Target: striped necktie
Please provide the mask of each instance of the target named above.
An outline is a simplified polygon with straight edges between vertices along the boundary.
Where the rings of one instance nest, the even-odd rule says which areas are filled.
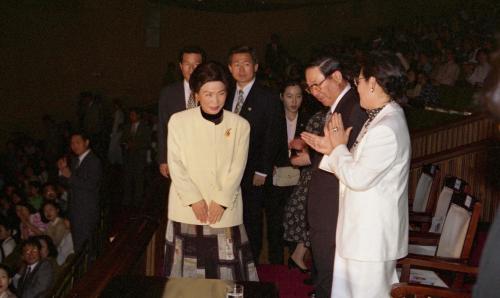
[[[191,92],[188,99],[187,103],[187,107],[185,108],[189,109],[194,108],[197,106],[196,103],[193,93],[194,92]]]
[[[243,90],[239,90],[238,95],[238,99],[237,104],[235,108],[234,113],[235,113],[239,114],[242,108],[244,101],[244,94]]]

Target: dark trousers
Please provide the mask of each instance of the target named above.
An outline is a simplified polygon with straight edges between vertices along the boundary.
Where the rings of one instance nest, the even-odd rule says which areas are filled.
[[[242,186],[243,208],[243,218],[244,224],[249,240],[252,253],[256,264],[258,264],[262,245],[262,232],[263,228],[262,221],[263,220],[262,213],[265,186],[256,187],[252,185],[253,186]]]
[[[124,166],[124,198],[123,205],[130,205],[138,207],[143,205],[143,201],[145,173],[145,162],[138,162],[134,160],[126,162]]]
[[[267,194],[264,203],[265,212],[267,227],[267,234],[269,257],[269,262],[272,264],[284,264],[284,242],[283,238],[284,230],[283,225],[284,207],[293,190],[293,186],[289,187],[281,187],[270,185],[267,188]]]
[[[321,230],[320,231],[310,228],[310,238],[312,254],[315,269],[314,280],[314,285],[316,297],[321,298],[330,298],[331,293],[334,260],[335,246],[335,231]]]

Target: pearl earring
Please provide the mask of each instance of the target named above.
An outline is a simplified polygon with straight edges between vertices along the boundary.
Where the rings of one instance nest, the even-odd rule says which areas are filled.
[[[370,88],[370,92],[374,93],[372,92],[374,92],[374,88],[372,88],[374,87]]]

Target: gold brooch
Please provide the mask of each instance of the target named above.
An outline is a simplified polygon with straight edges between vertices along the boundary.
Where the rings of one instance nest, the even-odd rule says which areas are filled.
[[[225,136],[228,137],[230,136],[231,132],[231,128],[227,129],[225,132]]]

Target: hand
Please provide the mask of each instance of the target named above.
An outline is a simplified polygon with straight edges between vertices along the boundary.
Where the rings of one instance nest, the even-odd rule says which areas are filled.
[[[211,201],[209,206],[208,213],[208,220],[209,224],[213,224],[219,222],[225,210],[222,206],[217,203],[213,201]]]
[[[327,130],[325,126],[325,136],[320,136],[310,133],[306,132],[302,132],[301,135],[302,139],[312,148],[316,151],[326,155],[330,154],[333,149],[333,147],[327,134]]]
[[[303,140],[299,138],[296,138],[291,141],[290,141],[289,145],[289,149],[293,149],[299,151],[301,151],[305,149],[306,148],[306,144]]]
[[[58,169],[62,171],[63,169],[68,167],[67,165],[67,161],[65,157],[61,157],[63,158],[60,158],[57,162]]]
[[[67,167],[61,170],[61,175],[67,178],[69,178],[71,176],[71,172],[69,168],[70,167]]]
[[[254,174],[253,181],[253,185],[256,186],[260,186],[264,185],[266,177],[258,174]]]
[[[208,218],[208,208],[206,203],[204,199],[192,204],[191,207],[194,213],[196,218],[202,223],[206,223]]]
[[[159,168],[161,175],[165,177],[165,178],[169,178],[169,168],[167,163],[161,163],[159,166]]]
[[[290,160],[291,164],[298,167],[305,166],[307,166],[311,164],[310,156],[308,152],[304,151],[298,151],[296,155],[291,157]]]
[[[352,130],[352,127],[348,127],[345,131],[342,119],[341,114],[337,113],[334,113],[325,130],[325,137],[327,134],[334,149],[339,145],[346,145],[349,139],[349,136]]]

